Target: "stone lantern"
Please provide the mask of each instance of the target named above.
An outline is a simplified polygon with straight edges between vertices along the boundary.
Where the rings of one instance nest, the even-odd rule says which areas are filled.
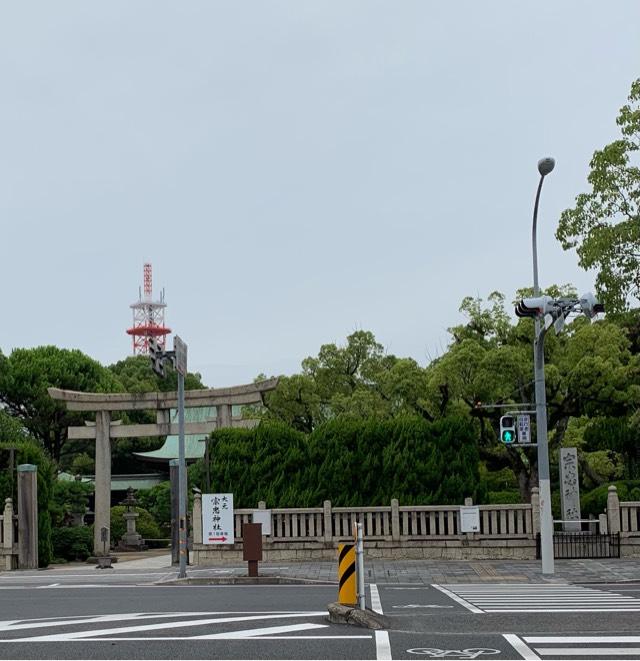
[[[133,509],[137,502],[134,495],[134,489],[130,486],[127,492],[127,497],[120,503],[126,506],[126,510],[123,514],[126,524],[126,531],[120,541],[119,546],[120,550],[145,550],[144,541],[139,533],[136,532],[136,520],[140,515]]]

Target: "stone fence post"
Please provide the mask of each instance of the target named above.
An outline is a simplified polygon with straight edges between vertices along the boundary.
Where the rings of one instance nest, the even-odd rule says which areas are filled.
[[[539,488],[534,486],[531,490],[532,521],[532,535],[535,539],[535,536],[540,533],[540,503]]]
[[[323,504],[324,531],[324,542],[331,542],[333,538],[332,523],[332,512],[331,501],[325,500]]]
[[[266,510],[266,502],[264,501],[259,501],[258,504],[258,509],[264,510],[265,508]]]
[[[7,572],[13,569],[13,560],[12,551],[15,540],[13,538],[14,529],[13,524],[13,506],[11,497],[5,500],[5,505],[3,513],[3,548],[5,551],[4,562],[5,564],[4,568]]]
[[[203,537],[202,532],[202,497],[201,493],[195,493],[194,495],[192,519],[193,539],[193,544],[202,544]]]
[[[603,513],[599,515],[599,533],[603,534],[607,534],[608,532],[607,515]]]
[[[400,522],[399,503],[398,499],[391,499],[391,521],[392,541],[400,541]]]
[[[12,549],[14,541],[13,538],[13,506],[11,497],[5,500],[5,505],[3,515],[3,548],[8,549]]]
[[[608,487],[607,502],[607,511],[606,509],[607,516],[608,530],[610,534],[620,533],[620,504],[617,489],[614,485]]]

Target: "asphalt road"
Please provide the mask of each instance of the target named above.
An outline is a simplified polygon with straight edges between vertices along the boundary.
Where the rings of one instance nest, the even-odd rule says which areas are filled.
[[[640,659],[640,584],[577,586],[558,584],[463,585],[441,586],[386,584],[368,585],[368,604],[386,615],[392,624],[388,631],[379,632],[327,622],[325,606],[336,598],[336,586],[172,586],[160,584],[167,572],[123,572],[109,574],[91,569],[52,573],[44,572],[1,574],[0,579],[0,659],[498,659]]]

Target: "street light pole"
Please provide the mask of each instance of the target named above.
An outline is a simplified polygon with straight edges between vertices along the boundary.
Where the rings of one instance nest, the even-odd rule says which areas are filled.
[[[535,323],[534,350],[534,369],[537,437],[538,467],[540,498],[540,518],[542,574],[554,574],[553,527],[547,430],[546,394],[544,367],[544,342],[545,330],[541,326],[540,318],[536,316]],[[554,158],[543,158],[538,163],[538,170],[541,175],[536,195],[533,216],[532,240],[533,262],[534,298],[540,295],[538,276],[537,249],[537,219],[540,195],[545,176],[553,170],[555,163]]]

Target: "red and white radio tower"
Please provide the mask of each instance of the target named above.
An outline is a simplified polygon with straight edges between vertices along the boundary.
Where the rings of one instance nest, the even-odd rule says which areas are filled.
[[[133,327],[125,331],[133,338],[133,355],[143,355],[149,353],[149,340],[153,338],[157,339],[159,346],[164,350],[166,342],[166,337],[172,330],[165,326],[164,316],[166,305],[164,301],[164,290],[162,290],[159,301],[152,301],[152,267],[151,263],[144,263],[144,298],[141,291],[139,297],[139,301],[130,305],[133,311]]]

